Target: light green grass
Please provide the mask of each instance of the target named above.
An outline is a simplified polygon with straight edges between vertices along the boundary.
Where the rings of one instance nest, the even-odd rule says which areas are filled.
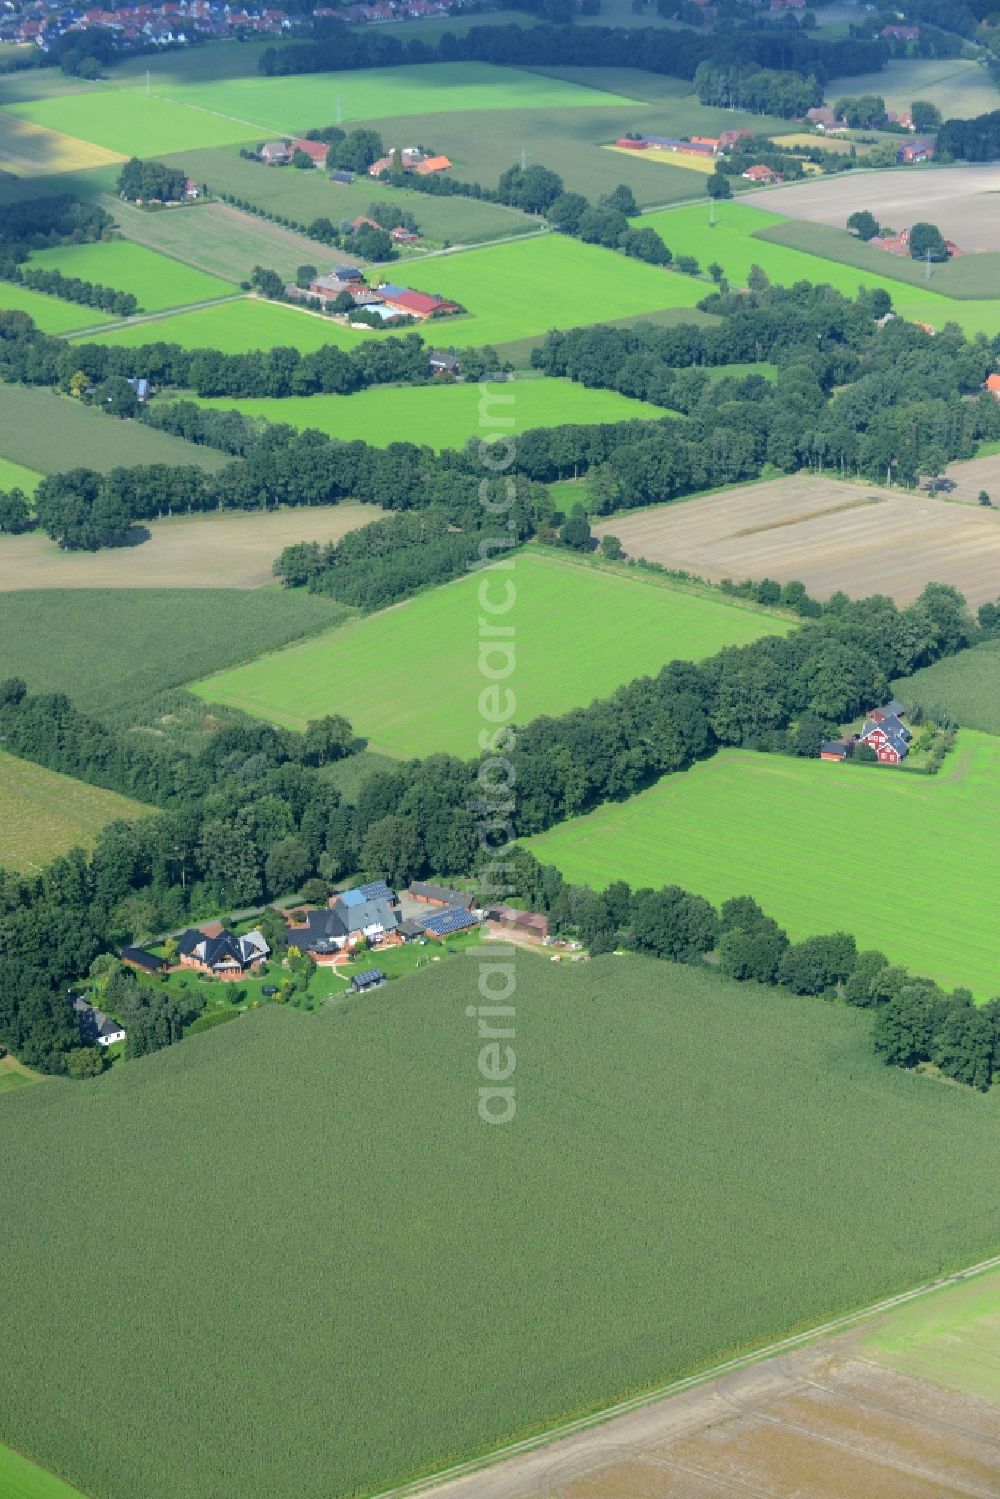
[[[53,1474],[37,1466],[9,1448],[0,1444],[0,1490],[6,1499],[81,1499],[79,1491],[71,1487]],[[19,1074],[6,1074],[10,1077],[19,1078]]]
[[[568,879],[601,887],[619,877],[636,886],[676,883],[718,902],[748,892],[796,938],[839,929],[855,934],[861,947],[878,947],[894,960],[949,985],[966,985],[984,999],[1000,992],[994,893],[1000,874],[1000,741],[966,730],[940,773],[931,778],[898,771],[727,750],[681,774],[667,776],[645,793],[551,829],[527,844],[543,862],[556,864]],[[873,869],[884,869],[873,894]]]
[[[1000,1403],[1000,1271],[995,1270],[895,1309],[881,1320],[862,1338],[859,1350],[862,1355],[906,1374]]]
[[[655,671],[672,658],[701,659],[726,645],[747,643],[765,634],[787,632],[790,623],[778,616],[732,607],[729,603],[567,560],[555,552],[527,551],[516,556],[513,569],[467,576],[311,641],[199,683],[193,689],[208,700],[223,703],[296,728],[327,713],[344,712],[375,751],[404,756],[446,751],[469,757],[478,753],[477,735],[483,721],[477,701],[486,681],[477,666],[480,589],[493,601],[507,598],[506,579],[514,579],[516,603],[502,621],[516,628],[516,667],[508,682],[517,699],[516,721],[522,725],[542,713],[556,714],[587,703],[637,675]]]
[[[859,269],[870,275],[884,276],[952,298],[981,299],[995,297],[1000,286],[1000,253],[967,254],[939,265],[932,266],[929,280],[926,264],[873,248],[844,230],[803,220],[790,220],[759,232],[760,238],[831,261]]]
[[[870,93],[882,96],[888,108],[900,111],[909,107],[914,100],[926,100],[937,105],[944,118],[955,117],[967,118],[1000,109],[1000,94],[982,64],[968,59],[891,59],[883,72],[833,79],[825,85],[825,97],[832,103],[841,97]]]
[[[103,827],[112,820],[148,816],[152,810],[135,801],[48,770],[0,751],[0,867],[30,872],[74,847],[91,847]]]
[[[158,463],[191,464],[214,473],[230,460],[227,455],[156,430],[136,420],[121,420],[46,387],[0,386],[0,453],[16,466],[51,474],[82,465],[105,473],[114,467]]]
[[[175,343],[187,348],[215,348],[224,353],[241,353],[260,348],[291,346],[308,353],[328,343],[347,350],[369,335],[338,324],[329,318],[254,298],[246,298],[213,307],[170,316],[127,323],[84,341],[98,343],[112,343],[135,347],[158,342]]]
[[[875,275],[754,236],[757,230],[768,229],[785,222],[781,216],[751,206],[728,202],[715,206],[716,227],[709,227],[707,206],[699,205],[643,216],[639,222],[658,231],[675,255],[682,253],[698,256],[704,270],[712,260],[721,264],[731,283],[745,286],[751,266],[756,264],[777,284],[791,285],[800,280],[830,285],[848,297],[856,297],[860,286],[883,288],[892,299],[894,310],[902,317],[930,324],[940,330],[948,320],[958,323],[967,334],[1000,332],[1000,298],[978,302],[956,301],[928,289],[907,285],[884,275]]]
[[[111,315],[93,308],[34,291],[20,285],[0,280],[0,311],[20,311],[28,314],[43,333],[61,335],[111,321]]]
[[[64,275],[103,284],[135,295],[142,310],[155,311],[230,295],[235,291],[232,284],[137,244],[121,240],[59,247],[33,253],[30,265],[47,270],[58,270]],[[106,315],[91,309],[91,324],[106,321]],[[191,233],[197,235],[197,222],[192,220]]]
[[[20,1089],[3,1102],[4,1220],[0,1259],[5,1291],[0,1434],[95,1494],[159,1499],[325,1499],[370,1492],[879,1297],[991,1252],[1000,1234],[1000,1205],[983,1186],[984,1165],[1000,1151],[1000,1093],[984,1096],[884,1067],[871,1052],[866,1014],[720,979],[708,971],[626,957],[556,965],[523,953],[517,961],[516,1118],[505,1128],[487,1128],[477,1114],[476,964],[456,957],[312,1017],[271,1006],[92,1081]],[[125,1315],[81,1316],[80,1251],[94,1244]],[[79,1157],[115,1161],[97,1188]]]
[[[255,124],[153,94],[147,97],[144,90],[98,87],[84,92],[14,103],[6,107],[12,115],[64,134],[115,151],[121,151],[123,142],[129,152],[144,158],[165,152],[242,143],[255,135]]]
[[[377,447],[404,440],[438,449],[463,447],[468,439],[482,434],[513,433],[565,423],[591,424],[639,419],[662,420],[664,409],[611,392],[591,390],[564,379],[547,378],[490,384],[485,397],[479,384],[437,384],[424,387],[376,387],[349,396],[327,395],[293,398],[203,399],[199,404],[217,409],[235,409],[248,416],[302,428],[311,427],[344,440],[361,439]]]
[[[1000,640],[992,640],[944,659],[897,682],[893,689],[905,702],[922,704],[927,710],[946,709],[964,726],[1000,736]]]
[[[42,477],[40,472],[2,457],[0,457],[0,491],[7,491],[17,487],[27,495],[32,495]]]

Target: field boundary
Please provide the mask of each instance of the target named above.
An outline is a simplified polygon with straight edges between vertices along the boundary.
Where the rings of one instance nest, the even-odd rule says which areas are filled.
[[[555,1424],[547,1429],[479,1456],[393,1488],[369,1491],[371,1499],[408,1499],[412,1496],[446,1492],[446,1485],[521,1455],[528,1454],[555,1441],[601,1426],[612,1420],[700,1386],[726,1374],[737,1372],[825,1337],[842,1332],[883,1313],[1000,1267],[1000,1253],[883,1299],[743,1353],[722,1360],[702,1370],[626,1398],[591,1413]]]

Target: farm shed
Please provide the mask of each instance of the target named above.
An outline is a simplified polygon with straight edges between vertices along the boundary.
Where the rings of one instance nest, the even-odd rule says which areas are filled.
[[[471,911],[462,907],[454,907],[441,911],[428,919],[424,927],[424,935],[435,940],[442,940],[449,936],[468,929],[479,924],[478,917]]]
[[[143,948],[136,946],[125,946],[122,951],[122,961],[128,965],[144,972],[155,974],[165,971],[167,966],[165,960]]]
[[[474,905],[475,897],[470,893],[458,891],[432,883],[416,881],[412,883],[407,893],[412,899],[440,907],[462,908],[468,910]]]
[[[487,930],[496,935],[519,935],[539,940],[547,938],[549,931],[548,918],[541,914],[518,909],[505,905],[495,905],[487,910]]]
[[[355,993],[366,992],[383,984],[386,977],[383,971],[378,966],[351,977],[351,990]]]
[[[353,173],[338,170],[330,174],[330,181],[336,185],[347,186],[352,184],[354,180]]]
[[[851,742],[844,740],[833,740],[831,741],[824,741],[821,745],[819,757],[823,760],[830,761],[841,761],[850,757],[851,753]]]

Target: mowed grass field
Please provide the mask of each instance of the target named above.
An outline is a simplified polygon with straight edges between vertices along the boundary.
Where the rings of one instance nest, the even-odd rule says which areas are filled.
[[[133,800],[43,768],[0,751],[0,866],[25,872],[32,871],[74,847],[91,847],[103,827],[111,821],[150,815],[153,810]]]
[[[338,324],[332,318],[251,297],[247,297],[203,309],[131,322],[87,338],[86,342],[118,344],[135,347],[157,342],[175,343],[187,348],[215,348],[224,353],[240,353],[277,346],[290,346],[309,353],[329,343],[348,350],[369,335]]]
[[[893,690],[908,702],[919,703],[928,708],[946,709],[964,726],[1000,736],[1000,640],[991,640],[914,673],[896,683]]]
[[[463,447],[469,438],[519,433],[535,428],[569,423],[586,424],[644,419],[661,421],[666,414],[663,408],[606,391],[592,391],[565,379],[543,378],[490,383],[485,396],[480,384],[446,384],[417,387],[378,386],[349,396],[326,395],[284,398],[204,399],[199,404],[217,409],[235,409],[248,416],[303,428],[311,427],[344,440],[361,439],[378,447],[401,441],[427,445],[435,449]]]
[[[340,118],[345,125],[391,115],[417,115],[430,108],[436,113],[524,108],[620,107],[626,100],[527,72],[474,62],[265,78],[260,75],[161,85],[165,91],[103,86],[58,97],[12,102],[8,107],[12,116],[116,152],[126,140],[132,153],[142,156],[237,144],[264,134],[296,132],[335,121],[340,97]]]
[[[81,171],[122,161],[126,158],[116,149],[107,149],[37,125],[8,113],[0,113],[0,160],[4,171],[26,177],[44,176],[55,173]]]
[[[903,1373],[1000,1403],[1000,1271],[993,1270],[894,1310],[879,1320],[860,1341],[859,1351],[864,1356]]]
[[[252,658],[258,654],[329,627],[344,617],[344,609],[336,603],[296,591],[191,590],[179,587],[155,589],[44,589],[0,594],[0,680],[16,675],[24,678],[31,692],[65,692],[76,705],[100,718],[127,712],[130,704],[179,686],[203,672]]]
[[[729,985],[708,971],[626,957],[557,966],[525,954],[517,959],[516,1116],[505,1128],[487,1128],[477,1114],[477,1030],[460,1019],[477,992],[474,968],[456,957],[315,1017],[273,1006],[89,1082],[19,1089],[3,1101],[0,1170],[5,1202],[32,1208],[10,1214],[0,1243],[5,1357],[0,1363],[0,1435],[96,1495],[141,1493],[144,1499],[333,1499],[377,1490],[541,1426],[987,1255],[1000,1237],[1000,1203],[983,1188],[983,1166],[1000,1150],[1000,1094],[982,1095],[883,1067],[870,1050],[867,1014],[746,985]],[[79,1317],[79,1246],[97,1243],[127,1316]],[[79,1159],[114,1159],[99,1192]],[[497,1280],[516,1263],[516,1294]],[[115,1411],[115,1441],[107,1441],[107,1411]]]
[[[53,335],[63,335],[112,321],[112,315],[95,308],[67,301],[0,279],[0,311],[19,311],[28,314],[43,332]]]
[[[188,464],[213,472],[231,460],[223,453],[156,430],[135,420],[121,420],[46,387],[0,386],[0,455],[17,466],[52,474],[81,466],[107,472],[114,467],[158,463]],[[9,538],[19,544],[33,538]],[[0,540],[0,558],[7,539]]]
[[[477,703],[485,681],[477,663],[480,589],[493,601],[506,598],[506,580],[513,579],[517,601],[503,620],[516,628],[516,666],[505,683],[515,693],[517,724],[585,704],[639,675],[655,672],[671,659],[701,659],[726,645],[747,643],[765,634],[786,633],[792,624],[781,616],[743,609],[709,597],[563,559],[555,552],[528,550],[516,555],[513,568],[469,575],[306,643],[196,684],[192,690],[206,698],[297,729],[327,713],[345,712],[373,750],[405,757],[443,751],[473,757],[482,720]]]
[[[64,275],[102,284],[136,295],[141,310],[155,311],[234,294],[232,284],[146,247],[123,240],[65,246],[34,252],[30,258],[30,264],[41,269],[60,271]],[[106,314],[90,308],[91,325],[109,320]],[[190,229],[196,237],[198,221],[192,220]]]
[[[789,220],[758,232],[761,239],[861,270],[868,274],[883,275],[913,286],[928,287],[940,295],[954,298],[987,299],[995,297],[1000,286],[1000,253],[970,253],[931,268],[931,275],[928,281],[926,264],[874,249],[844,230],[803,220]]]
[[[0,457],[0,491],[4,491],[19,488],[26,494],[33,494],[42,476],[39,472],[4,458]]]
[[[7,1499],[83,1499],[78,1490],[71,1487],[53,1474],[41,1469],[13,1450],[0,1444],[0,1490]]]
[[[756,264],[776,283],[790,285],[799,280],[830,285],[847,297],[856,297],[859,286],[880,287],[890,295],[897,315],[926,322],[939,329],[948,321],[955,321],[970,335],[980,332],[992,334],[1000,331],[1000,297],[978,302],[958,301],[933,291],[839,263],[756,236],[757,231],[771,229],[785,222],[779,215],[745,204],[728,202],[716,205],[714,228],[709,225],[708,206],[696,205],[641,216],[640,225],[657,229],[674,254],[695,254],[705,268],[712,260],[720,264],[733,285],[745,285],[752,266]]]
[[[997,951],[994,890],[1000,875],[1000,740],[967,729],[936,777],[728,749],[621,804],[609,804],[527,841],[541,861],[559,866],[566,878],[600,887],[620,877],[637,886],[677,883],[716,902],[750,893],[795,939],[840,929],[854,934],[862,948],[881,948],[892,960],[949,985],[966,985],[982,1000],[1000,994],[1000,956]],[[877,900],[867,872],[875,844],[893,873],[879,883]]]

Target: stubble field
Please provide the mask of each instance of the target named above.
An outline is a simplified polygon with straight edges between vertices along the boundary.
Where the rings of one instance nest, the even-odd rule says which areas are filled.
[[[215,409],[235,409],[249,417],[316,430],[344,440],[358,439],[382,447],[394,442],[425,444],[435,449],[462,448],[469,439],[488,433],[516,434],[535,428],[569,423],[582,424],[636,420],[661,420],[669,414],[662,408],[608,391],[589,390],[573,382],[554,377],[489,383],[486,394],[479,383],[444,384],[421,387],[376,386],[349,396],[327,395],[282,398],[204,399],[198,404]]]
[[[558,967],[524,954],[518,961],[517,1115],[507,1128],[485,1128],[477,1113],[477,1036],[455,1024],[476,984],[460,957],[309,1018],[275,1006],[90,1082],[20,1089],[3,1100],[0,1175],[5,1201],[33,1207],[12,1215],[0,1245],[6,1357],[0,1363],[0,1434],[102,1499],[140,1489],[146,1499],[325,1499],[372,1490],[884,1294],[986,1252],[1000,1233],[1000,1208],[982,1189],[983,1164],[1000,1149],[1000,1101],[884,1068],[869,1050],[867,1015],[747,985],[729,986],[708,971],[621,957]],[[98,1243],[128,1317],[79,1318],[79,1245]],[[500,1297],[497,1266],[518,1264],[519,1294]],[[97,1193],[84,1158],[115,1159]],[[115,1442],[106,1439],[105,1411],[116,1412]]]
[[[823,598],[840,589],[854,597],[887,592],[900,604],[912,601],[929,581],[955,584],[974,606],[997,597],[1000,584],[1000,514],[979,507],[951,504],[929,495],[886,490],[815,475],[799,475],[730,489],[698,499],[619,514],[594,524],[594,535],[616,534],[627,553],[713,580],[769,577],[785,582],[799,579],[813,596]]]
[[[125,797],[48,770],[0,751],[0,866],[27,873],[38,869],[57,855],[67,853],[72,847],[91,847],[103,827],[111,821],[151,815],[152,809]]]
[[[634,887],[677,883],[716,902],[749,892],[795,939],[840,929],[855,935],[861,948],[877,947],[894,960],[950,986],[966,985],[983,1001],[1000,993],[1000,966],[995,939],[994,888],[1000,876],[1000,849],[994,832],[1000,823],[1000,739],[965,729],[940,773],[932,778],[895,770],[726,750],[620,804],[609,804],[527,841],[538,858],[561,869],[566,878],[602,888],[615,879],[627,879]],[[874,899],[868,869],[876,845],[888,871]]]
[[[516,555],[513,568],[466,576],[296,647],[193,685],[202,697],[296,729],[327,713],[345,713],[375,751],[406,757],[444,751],[468,757],[478,753],[479,695],[485,681],[477,662],[480,589],[495,601],[506,598],[505,580],[514,580],[517,601],[509,616],[516,629],[516,666],[509,680],[517,701],[516,722],[523,724],[542,713],[557,714],[585,704],[644,672],[654,672],[672,659],[701,659],[726,645],[747,643],[766,634],[787,633],[792,623],[782,616],[734,607],[716,599],[564,560],[552,552],[528,551]]]
[[[28,179],[56,173],[81,171],[122,162],[126,158],[116,149],[107,149],[37,125],[8,113],[0,113],[0,160],[4,171]],[[6,91],[0,81],[0,96]]]

